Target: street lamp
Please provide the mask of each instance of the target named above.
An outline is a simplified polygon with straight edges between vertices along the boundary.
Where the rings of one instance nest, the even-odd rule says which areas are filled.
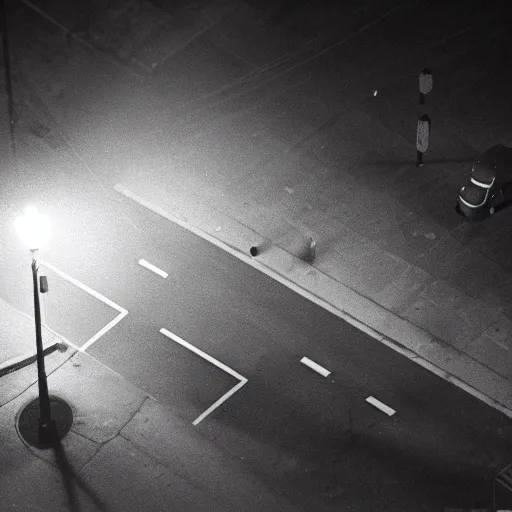
[[[39,421],[38,436],[40,444],[45,445],[51,444],[57,431],[55,423],[52,419],[49,394],[48,390],[43,349],[41,329],[41,321],[37,274],[38,268],[35,256],[36,251],[48,242],[50,235],[50,222],[47,216],[39,212],[35,206],[28,206],[25,211],[25,215],[17,218],[15,222],[16,229],[21,240],[28,247],[32,253],[32,268],[34,295],[35,323],[36,331],[37,361],[39,400]]]
[[[21,240],[33,253],[41,247],[48,243],[50,236],[50,222],[48,216],[39,212],[35,206],[27,206],[25,210],[25,215],[18,217],[15,223],[16,229]]]

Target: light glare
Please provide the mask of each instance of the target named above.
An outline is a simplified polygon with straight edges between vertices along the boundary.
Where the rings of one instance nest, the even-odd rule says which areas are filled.
[[[15,225],[18,235],[23,243],[31,250],[35,250],[40,248],[48,242],[50,237],[50,221],[47,215],[40,213],[35,206],[31,205],[26,207],[24,215],[17,218],[15,222]]]

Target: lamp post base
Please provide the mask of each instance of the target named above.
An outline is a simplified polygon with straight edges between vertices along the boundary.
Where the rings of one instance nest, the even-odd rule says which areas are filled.
[[[73,423],[73,415],[71,407],[63,400],[54,396],[50,396],[50,405],[51,415],[53,419],[50,425],[44,426],[40,425],[39,410],[39,398],[36,398],[27,404],[21,411],[18,416],[16,425],[19,436],[24,442],[38,449],[50,448],[55,442],[65,437],[71,428]]]

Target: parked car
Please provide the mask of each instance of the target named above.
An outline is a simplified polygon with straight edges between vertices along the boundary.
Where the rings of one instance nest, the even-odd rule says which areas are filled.
[[[456,211],[469,222],[477,222],[492,216],[498,208],[504,204],[512,190],[512,149],[503,145],[496,145],[485,151],[478,159],[473,166],[469,182],[460,189],[456,207]]]

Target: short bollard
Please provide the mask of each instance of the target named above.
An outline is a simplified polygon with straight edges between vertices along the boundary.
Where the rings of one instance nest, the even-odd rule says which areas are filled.
[[[308,237],[307,242],[300,245],[291,250],[292,253],[295,253],[298,258],[306,262],[310,263],[314,261],[316,254],[316,241],[312,237]],[[259,255],[270,247],[271,243],[267,242],[256,246],[251,246],[249,250],[251,257],[255,257]]]
[[[306,245],[304,249],[299,256],[302,260],[308,263],[312,263],[314,261],[316,254],[316,242],[312,237],[308,237],[308,240]]]
[[[272,242],[270,239],[266,239],[257,245],[251,246],[249,252],[252,257],[255,257],[260,255],[264,252],[268,250],[272,246]]]

